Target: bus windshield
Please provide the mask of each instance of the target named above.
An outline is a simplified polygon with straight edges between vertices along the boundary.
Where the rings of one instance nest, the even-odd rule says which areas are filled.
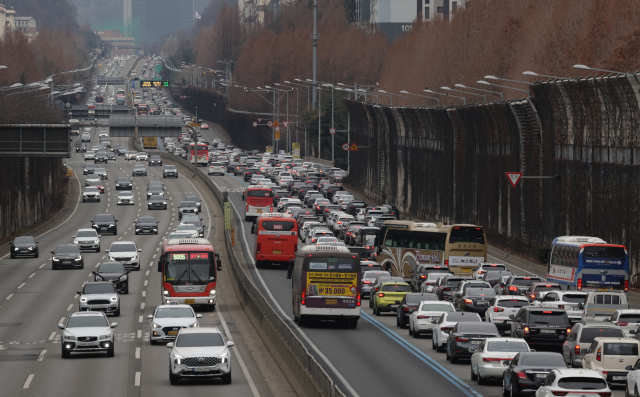
[[[164,276],[164,281],[173,284],[184,284],[188,283],[201,284],[206,284],[215,281],[215,270],[214,263],[210,258],[210,252],[198,252],[194,253],[182,252],[178,253],[172,252],[167,254],[165,271]]]
[[[292,231],[295,227],[295,221],[263,221],[259,227],[264,230],[275,231]]]
[[[584,248],[583,255],[586,259],[587,258],[625,259],[625,249],[622,247],[600,246],[588,246]]]

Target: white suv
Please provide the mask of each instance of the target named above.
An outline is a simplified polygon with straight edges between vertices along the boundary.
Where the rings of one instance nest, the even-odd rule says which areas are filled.
[[[132,268],[135,270],[140,270],[140,259],[139,254],[142,250],[137,248],[135,242],[131,241],[116,241],[111,244],[110,249],[105,251],[108,255],[110,261],[121,262],[126,269]]]
[[[106,351],[108,357],[113,357],[115,352],[114,345],[114,328],[118,326],[115,322],[110,325],[106,316],[103,312],[95,311],[87,312],[75,312],[70,315],[66,324],[57,324],[62,331],[61,340],[62,358],[69,358],[71,352],[85,352]]]

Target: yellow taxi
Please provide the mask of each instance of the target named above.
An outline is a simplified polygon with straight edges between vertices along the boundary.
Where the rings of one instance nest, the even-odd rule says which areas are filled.
[[[382,312],[396,312],[404,296],[412,291],[409,284],[405,282],[391,281],[381,283],[379,290],[370,298],[374,300],[372,304],[373,312],[377,317]]]

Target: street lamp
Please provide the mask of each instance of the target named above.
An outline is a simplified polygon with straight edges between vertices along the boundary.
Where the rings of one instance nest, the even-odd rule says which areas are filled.
[[[401,90],[400,92],[405,94],[412,95],[419,97],[426,98],[434,100],[436,100],[438,106],[440,105],[440,101],[439,98],[435,97],[425,96],[426,95],[421,95],[410,93],[404,90]]]
[[[308,92],[308,96],[307,107],[309,107],[310,99],[310,91],[309,86],[301,84],[295,83],[293,83],[289,81],[285,81],[285,83],[292,85],[294,85],[301,86],[306,88]],[[296,80],[298,80],[297,78]]]
[[[466,105],[466,97],[457,96],[446,94],[435,92],[431,90],[427,89],[426,89],[422,91],[426,92],[438,95],[450,97],[461,99],[463,100],[464,105]]]
[[[0,69],[7,69],[7,66],[3,65],[0,65]]]
[[[530,85],[532,84],[530,82],[515,80],[507,79],[503,78],[499,78],[495,76],[491,75],[484,76],[485,81],[486,80],[499,80],[512,82]]]
[[[462,84],[455,84],[454,86],[456,87],[473,90],[481,91],[490,93],[496,95],[500,95],[502,100],[504,100],[504,96],[502,92],[488,90],[471,87],[468,87]]]
[[[546,77],[555,79],[564,80],[577,81],[576,79],[570,78],[561,77],[557,76],[540,74],[530,71],[526,71],[522,73],[523,75],[534,76]]]
[[[397,94],[389,93],[384,90],[379,90],[377,91],[383,93],[393,95],[400,97],[411,99],[412,101],[413,106],[415,106],[415,98],[410,97],[402,95]]]
[[[501,87],[502,88],[514,90],[524,92],[528,94],[530,97],[530,91],[517,88],[510,87],[496,84],[490,83],[483,80],[480,80],[476,82],[479,84]]]
[[[633,74],[631,73],[627,73],[614,71],[603,69],[593,68],[585,65],[579,64],[573,66],[573,68],[588,70],[600,71],[604,72],[613,73],[621,75],[633,76]]]
[[[460,92],[472,95],[480,96],[483,97],[484,101],[485,104],[486,102],[486,95],[482,94],[471,93],[464,91],[452,89],[452,88],[444,86],[445,87],[441,87],[442,90],[451,91]]]

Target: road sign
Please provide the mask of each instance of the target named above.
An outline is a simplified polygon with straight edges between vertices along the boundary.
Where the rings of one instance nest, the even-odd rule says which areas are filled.
[[[142,88],[159,87],[170,87],[170,82],[168,81],[144,80],[140,80],[141,86]]]
[[[231,217],[231,203],[228,201],[224,203],[224,218],[225,230],[230,230],[232,226]]]
[[[258,126],[258,122],[253,121],[255,122],[252,123],[253,127],[257,127]]]
[[[275,129],[276,132],[280,132],[280,127],[276,126]]]
[[[268,121],[267,124],[269,127],[273,127],[273,122],[272,121]]]
[[[278,127],[280,126],[278,125],[280,125],[278,121],[276,120],[274,123],[275,126]]]
[[[273,153],[273,147],[271,146],[266,146],[266,151],[264,152],[269,153]]]
[[[332,127],[332,128],[329,129],[330,134],[333,135],[336,133],[336,129]]]
[[[294,159],[299,159],[300,157],[300,143],[294,143],[296,142],[292,143],[292,154]]]
[[[259,124],[262,120],[262,118],[259,118],[257,119],[258,121]]]
[[[351,151],[357,151],[359,150],[355,142],[353,143],[352,144],[349,149]]]
[[[342,149],[345,151],[349,151],[350,149],[350,145],[348,143],[344,143],[342,146]]]
[[[505,172],[506,176],[508,177],[509,181],[513,188],[515,188],[519,182],[520,179],[522,178],[523,174],[522,172]]]
[[[285,128],[288,127],[289,123],[289,121],[283,121],[282,123]]]
[[[280,131],[278,130],[276,130],[275,135],[275,139],[278,140],[280,139]]]

